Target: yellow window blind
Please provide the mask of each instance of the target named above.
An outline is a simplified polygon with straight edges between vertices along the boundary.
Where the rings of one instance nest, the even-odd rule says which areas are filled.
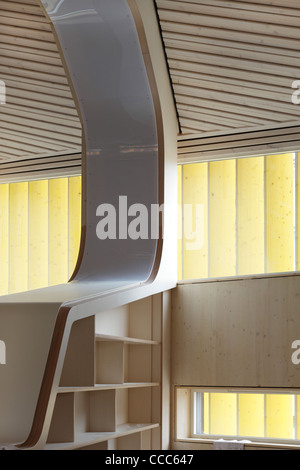
[[[179,165],[178,164],[177,171],[178,188],[177,205],[178,210],[177,215],[177,235],[178,233],[177,242],[177,257],[178,261],[177,266],[177,279],[182,281],[183,275],[182,271],[183,267],[182,265],[183,245],[182,222],[182,180],[183,166]]]
[[[68,239],[68,254],[69,258],[68,273],[69,278],[72,275],[76,265],[78,254],[79,244],[80,246],[81,230],[81,177],[77,176],[68,179],[69,184],[68,199],[69,208],[68,209],[68,224],[69,222],[68,230],[69,234]]]
[[[182,217],[183,217],[183,257],[182,261],[183,267],[183,277],[196,278],[203,277],[207,277],[208,273],[208,241],[207,237],[208,207],[208,164],[205,163],[201,165],[183,165],[182,186],[182,199],[184,202]]]
[[[293,404],[294,398],[292,395],[274,394],[270,394],[266,396],[266,437],[271,438],[293,439],[294,435],[293,430]]]
[[[41,181],[33,181],[29,183],[29,207],[28,211],[29,219],[29,232],[28,255],[28,289],[30,290],[48,285],[48,234],[49,230],[48,217],[48,180],[43,180]]]
[[[11,293],[28,290],[28,183],[14,183],[10,185],[9,206],[9,216],[10,220],[9,227],[10,240],[9,249],[9,292]]]
[[[234,393],[210,393],[210,434],[219,435],[231,435],[233,436],[237,434],[237,395]]]
[[[6,184],[0,184],[0,260],[1,264],[0,277],[0,295],[4,295],[48,286],[67,282],[72,274],[77,260],[79,250],[81,229],[81,176],[74,177]]]
[[[249,436],[264,437],[265,431],[265,422],[264,403],[265,399],[263,394],[256,394],[247,393],[243,394],[238,394],[238,405],[239,413],[238,411],[239,423],[239,436]]]
[[[294,267],[294,210],[293,179],[294,175],[293,164],[293,154],[286,154],[284,155],[274,155],[266,157],[266,260],[266,272],[275,272],[292,271]]]
[[[0,187],[0,260],[1,264],[0,275],[0,294],[8,294],[9,278],[9,238],[9,184],[2,184]]]
[[[49,285],[59,284],[65,282],[68,277],[68,178],[62,178],[55,180],[50,180],[49,183]]]
[[[238,183],[237,194],[237,243],[238,248],[237,252],[238,264],[237,274],[244,275],[264,272],[265,253],[264,252],[264,233],[265,227],[264,218],[265,214],[264,203],[264,157],[258,157],[256,158],[246,158],[237,160],[237,179]]]
[[[179,268],[179,279],[195,279],[293,271],[298,269],[300,253],[298,227],[300,199],[298,187],[299,166],[297,153],[271,155],[186,164],[182,166],[180,181],[182,198],[181,203],[183,241],[178,252]],[[193,237],[203,240],[201,251],[195,249],[189,241]],[[198,204],[203,208],[201,222],[197,224],[197,215],[195,208]],[[199,232],[195,233],[196,228]]]
[[[227,276],[231,276],[236,274],[236,160],[227,160],[225,161],[213,162],[209,164],[209,271],[210,277]]]

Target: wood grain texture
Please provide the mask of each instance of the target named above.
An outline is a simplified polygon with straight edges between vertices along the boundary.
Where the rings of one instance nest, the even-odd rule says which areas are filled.
[[[299,5],[295,2],[222,1],[192,0],[156,0],[163,38],[176,100],[182,135],[197,133],[201,134],[254,127],[256,119],[260,120],[261,127],[270,127],[277,123],[288,123],[299,119],[299,110],[291,102],[291,84],[298,76],[300,36],[299,29],[300,22]]]
[[[173,363],[172,368],[174,384],[201,386],[209,386],[272,387],[291,388],[300,386],[300,367],[292,363],[291,356],[293,351],[291,347],[293,341],[297,338],[300,325],[298,316],[299,304],[300,279],[299,275],[281,276],[276,277],[247,278],[233,280],[225,279],[218,281],[179,285],[173,293],[172,330],[172,351]]]
[[[22,0],[18,2],[8,1],[0,1],[0,26],[1,30],[0,49],[1,58],[0,69],[0,79],[4,81],[6,86],[6,104],[0,107],[1,138],[0,145],[0,163],[52,156],[58,157],[68,154],[81,153],[82,139],[81,124],[64,66],[53,34],[51,25],[38,0],[33,0],[29,2]]]

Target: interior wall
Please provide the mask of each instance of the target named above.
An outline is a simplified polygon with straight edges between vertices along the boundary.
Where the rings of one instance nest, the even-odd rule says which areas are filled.
[[[300,387],[300,366],[292,362],[292,355],[296,352],[292,347],[292,343],[300,338],[300,276],[296,274],[272,276],[226,280],[179,284],[172,294],[172,385],[262,387]]]

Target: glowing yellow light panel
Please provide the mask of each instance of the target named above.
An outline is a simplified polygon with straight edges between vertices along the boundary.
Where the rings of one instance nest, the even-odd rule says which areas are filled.
[[[223,161],[213,162],[209,164],[209,273],[210,277],[227,276],[231,276],[236,274],[236,160],[227,160]]]
[[[1,264],[0,275],[0,295],[8,294],[9,288],[9,223],[9,184],[2,184],[0,187],[0,260]]]
[[[28,290],[28,183],[14,183],[10,185],[10,221],[9,228],[10,240],[9,263],[9,292],[12,293]]]
[[[239,433],[240,436],[247,436],[264,437],[265,430],[264,417],[264,394],[239,394],[238,399]]]
[[[34,181],[29,183],[29,234],[28,257],[28,289],[30,290],[46,286],[48,285],[48,216],[48,180],[43,180],[41,181]]]
[[[234,393],[211,393],[210,400],[210,433],[216,435],[229,435],[233,436],[237,434],[237,395]]]
[[[265,227],[264,220],[265,216],[264,201],[264,157],[258,157],[256,158],[245,158],[237,161],[237,179],[238,183],[237,202],[238,213],[237,220],[238,238],[237,242],[238,250],[238,267],[237,274],[242,275],[257,273],[264,273],[265,267],[264,239]]]
[[[194,164],[184,165],[182,169],[183,173],[182,182],[183,187],[182,191],[183,207],[183,225],[182,229],[183,237],[183,278],[187,279],[204,278],[208,276],[208,233],[207,235],[208,224],[208,163]]]
[[[266,260],[266,272],[279,272],[292,271],[294,267],[294,206],[293,183],[293,154],[286,154],[284,155],[274,155],[266,157]]]
[[[36,289],[50,285],[68,282],[76,264],[79,250],[81,231],[81,176],[65,178],[6,184],[0,184],[0,259],[1,263],[0,280],[0,295]]]

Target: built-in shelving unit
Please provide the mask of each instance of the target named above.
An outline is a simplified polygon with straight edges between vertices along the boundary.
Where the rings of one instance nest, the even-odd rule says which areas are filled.
[[[161,412],[162,402],[161,398],[162,352],[162,296],[158,294],[109,311],[99,313],[74,323],[71,333],[51,423],[46,449],[96,449],[131,450],[156,449],[161,447]]]

